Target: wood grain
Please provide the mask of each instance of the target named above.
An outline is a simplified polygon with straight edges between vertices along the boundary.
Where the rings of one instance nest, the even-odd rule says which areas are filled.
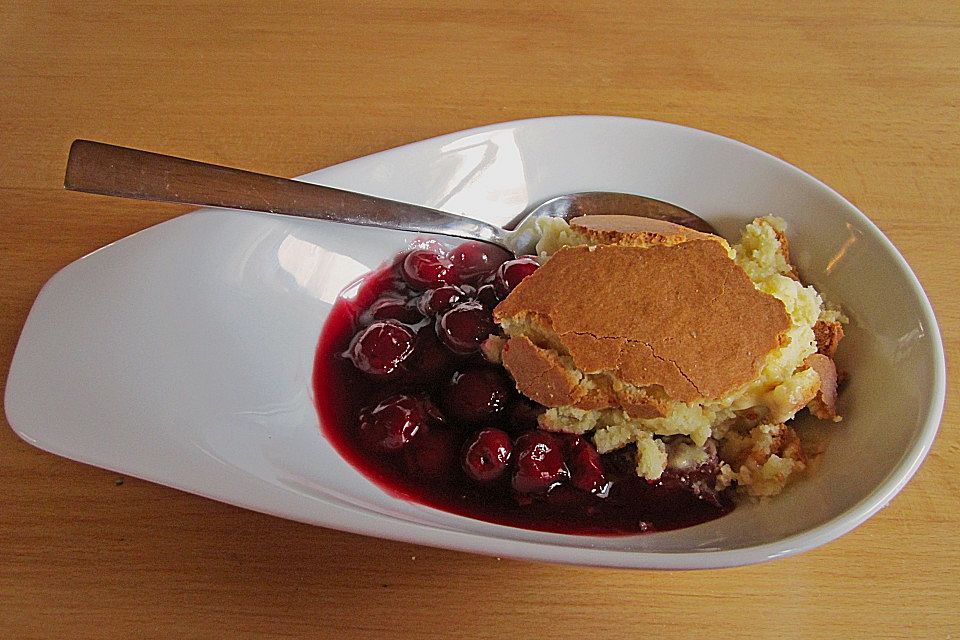
[[[120,202],[61,190],[68,144],[75,138],[98,139],[282,175],[294,175],[424,137],[507,119],[554,114],[595,113],[650,117],[712,130],[772,152],[824,180],[866,212],[897,245],[918,274],[937,310],[951,367],[960,355],[959,251],[960,221],[960,4],[955,2],[717,3],[552,3],[384,2],[230,3],[196,0],[167,4],[148,2],[8,2],[0,12],[0,303],[0,375],[4,380],[21,326],[40,287],[54,272],[88,251],[184,212],[183,208]],[[595,570],[500,560],[360,537],[275,519],[68,461],[36,450],[0,427],[0,638],[29,638],[550,637],[554,638],[731,636],[812,638],[859,637],[960,638],[960,421],[957,378],[951,377],[941,433],[915,479],[876,517],[841,539],[804,555],[759,566],[712,572],[665,573]]]

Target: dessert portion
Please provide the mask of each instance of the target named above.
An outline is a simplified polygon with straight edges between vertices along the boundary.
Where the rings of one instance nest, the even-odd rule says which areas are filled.
[[[694,239],[669,245],[639,246],[612,244],[563,247],[532,277],[523,283],[496,308],[494,317],[510,337],[503,350],[503,363],[515,378],[521,392],[545,406],[595,410],[621,407],[630,418],[663,418],[673,413],[673,404],[724,397],[757,377],[763,358],[783,341],[790,324],[783,302],[758,290],[717,241]]]
[[[338,298],[323,328],[315,360],[314,391],[322,428],[337,450],[364,475],[394,495],[457,514],[511,526],[571,534],[614,535],[673,529],[703,522],[726,514],[733,506],[728,494],[695,494],[688,484],[695,474],[652,483],[636,474],[634,458],[626,448],[600,455],[590,438],[539,429],[538,420],[546,409],[518,392],[515,381],[504,368],[495,364],[495,341],[502,333],[493,320],[493,309],[541,266],[533,256],[515,258],[491,246],[468,243],[449,251],[437,244],[412,250],[365,278]]]
[[[826,306],[814,289],[803,285],[791,264],[782,220],[760,217],[746,227],[738,243],[661,221],[625,216],[587,216],[570,221],[542,220],[538,256],[513,257],[492,246],[468,242],[452,250],[432,243],[410,250],[346,291],[336,303],[321,333],[314,369],[314,390],[322,427],[340,453],[370,479],[397,496],[454,513],[507,525],[564,533],[614,535],[671,529],[706,522],[733,509],[735,494],[773,496],[804,469],[811,453],[788,423],[805,406],[815,416],[836,422],[837,372],[832,358],[843,335],[841,313]]]
[[[665,474],[709,466],[713,477],[700,479],[701,490],[720,491],[734,485],[749,495],[773,495],[806,466],[806,455],[795,432],[786,424],[805,406],[817,417],[836,421],[837,372],[832,358],[842,335],[841,313],[826,307],[815,290],[802,284],[791,264],[782,220],[772,217],[758,218],[745,228],[740,242],[731,248],[723,239],[660,221],[624,216],[590,216],[570,221],[544,220],[538,249],[545,264],[498,305],[493,316],[507,335],[490,351],[512,375],[520,391],[547,409],[538,419],[541,429],[589,436],[601,454],[635,446],[637,474],[654,482]]]

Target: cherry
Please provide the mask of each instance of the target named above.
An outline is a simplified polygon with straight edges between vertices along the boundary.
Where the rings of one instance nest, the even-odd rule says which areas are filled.
[[[476,351],[483,340],[496,329],[490,312],[478,302],[472,301],[459,304],[436,318],[436,332],[441,341],[451,350],[456,353],[465,355]]]
[[[521,396],[516,399],[511,409],[509,420],[511,431],[536,429],[538,425],[538,418],[545,409]]]
[[[430,382],[437,381],[449,375],[456,363],[454,356],[441,344],[434,331],[432,325],[426,325],[419,330],[416,337],[414,353],[407,363],[405,368],[415,381],[424,382]]]
[[[521,494],[544,493],[568,476],[560,441],[550,433],[541,431],[532,431],[521,435],[514,444],[515,460],[512,487]]]
[[[658,487],[675,491],[680,490],[689,492],[700,499],[718,506],[720,503],[716,486],[719,469],[719,459],[716,454],[715,445],[708,445],[707,450],[714,449],[707,460],[694,467],[681,469],[668,466],[657,480],[651,483]]]
[[[501,300],[497,294],[494,284],[484,284],[477,290],[476,299],[486,308],[490,310],[494,309]]]
[[[490,428],[479,431],[468,443],[463,460],[463,467],[468,476],[478,482],[483,483],[493,482],[503,476],[507,469],[512,449],[512,445],[509,435],[500,429]]]
[[[428,407],[428,401],[408,395],[398,394],[387,398],[374,407],[366,407],[361,410],[359,417],[360,438],[364,445],[371,449],[384,453],[397,451],[406,445],[422,430],[427,429],[430,417],[437,414],[435,407]]]
[[[457,470],[461,438],[457,433],[449,429],[441,428],[435,428],[426,430],[418,435],[403,451],[403,460],[407,473],[415,477],[424,477],[429,480],[436,481],[448,480]]]
[[[461,281],[473,283],[477,282],[487,275],[493,272],[503,263],[511,258],[510,254],[503,249],[486,243],[474,242],[468,242],[462,244],[451,252],[450,259]]]
[[[446,285],[433,289],[427,290],[417,299],[416,306],[419,313],[425,316],[433,316],[449,309],[459,303],[467,301],[469,293],[462,288],[454,285]]]
[[[419,249],[409,252],[403,260],[402,273],[404,279],[414,290],[422,290],[439,287],[445,284],[454,284],[456,280],[454,269],[449,259],[429,250]]]
[[[494,282],[497,294],[502,298],[507,296],[521,281],[537,270],[540,266],[535,257],[530,256],[526,256],[505,262],[498,268]]]
[[[415,324],[419,322],[423,319],[424,315],[417,307],[405,299],[395,296],[384,296],[373,303],[370,308],[370,312],[373,319],[378,320],[396,320],[403,323],[410,324]]]
[[[572,452],[575,448],[579,447],[583,439],[580,435],[572,433],[562,432],[550,432],[559,442],[565,457],[569,457]]]
[[[376,376],[390,376],[398,372],[403,364],[413,353],[415,336],[411,329],[393,320],[375,322],[356,334],[352,340],[346,355],[350,358],[356,367],[365,373]]]
[[[585,492],[594,493],[602,491],[607,483],[603,469],[603,465],[600,455],[591,443],[585,439],[578,437],[575,442],[567,451],[567,459],[571,474],[570,481],[572,485]]]
[[[470,423],[479,423],[486,422],[502,414],[509,404],[513,395],[512,385],[500,370],[484,367],[469,369],[455,373],[442,393],[442,404],[451,418]]]

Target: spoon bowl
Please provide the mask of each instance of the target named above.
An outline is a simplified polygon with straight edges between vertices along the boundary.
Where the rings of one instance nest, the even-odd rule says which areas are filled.
[[[559,218],[568,221],[578,217],[590,215],[625,215],[657,219],[688,227],[706,233],[717,234],[716,229],[706,221],[687,210],[676,205],[650,197],[619,192],[592,191],[567,194],[548,199],[521,217],[520,221],[514,225],[514,230],[506,234],[510,250],[517,255],[534,253],[534,248],[539,236],[535,223],[542,218]]]

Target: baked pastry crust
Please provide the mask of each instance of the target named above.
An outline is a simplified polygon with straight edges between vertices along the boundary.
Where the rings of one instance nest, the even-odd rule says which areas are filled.
[[[837,321],[818,320],[813,327],[818,353],[833,359],[839,344],[844,335],[843,325]]]
[[[708,234],[662,220],[624,215],[592,215],[579,217],[570,221],[570,228],[581,235],[588,245],[618,245],[647,247],[655,245],[674,245],[694,239],[708,239],[722,244],[726,242],[716,235]]]
[[[847,320],[839,309],[826,306],[815,290],[802,284],[790,259],[783,220],[770,216],[755,219],[744,228],[739,242],[731,247],[724,239],[660,221],[618,216],[543,221],[538,253],[548,261],[499,305],[494,314],[506,335],[490,339],[485,354],[511,371],[521,392],[548,408],[537,418],[541,429],[588,435],[602,453],[635,446],[638,474],[653,482],[684,475],[676,460],[700,459],[697,474],[715,468],[712,491],[735,485],[740,493],[756,496],[774,495],[807,467],[805,450],[787,422],[806,406],[815,417],[837,422],[837,369],[832,359]],[[672,348],[688,351],[689,359],[682,359]]]
[[[600,384],[588,403],[596,405],[600,393],[608,406],[625,406],[614,387],[641,388],[656,400],[688,402],[719,398],[756,378],[765,356],[779,345],[790,323],[782,301],[758,290],[743,270],[731,260],[724,244],[689,230],[690,240],[663,232],[635,231],[648,245],[617,244],[566,246],[555,253],[549,261],[524,281],[495,309],[494,316],[510,337],[504,349],[504,363],[524,394],[546,406],[578,406],[588,395],[576,381],[590,375],[605,375],[611,384],[604,390]],[[639,412],[648,413],[659,402],[651,401]],[[624,233],[594,228],[594,233]],[[563,378],[560,367],[568,370]]]

